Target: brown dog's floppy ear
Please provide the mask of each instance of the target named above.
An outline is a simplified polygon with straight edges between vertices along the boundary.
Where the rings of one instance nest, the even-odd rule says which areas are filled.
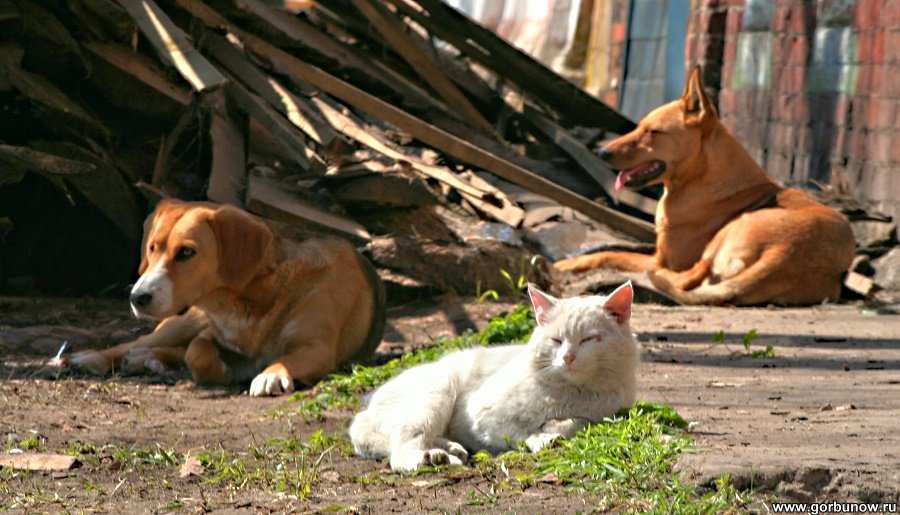
[[[211,213],[209,222],[216,236],[218,251],[218,264],[220,276],[227,286],[237,289],[243,288],[256,274],[273,239],[272,233],[268,227],[242,210],[229,206],[222,206]]]
[[[702,82],[700,66],[694,66],[691,71],[685,85],[684,91],[682,97],[682,106],[685,125],[689,127],[705,126],[711,126],[711,122],[716,119],[715,109],[705,91]]]
[[[168,211],[174,207],[183,203],[177,200],[163,199],[156,206],[154,210],[146,218],[143,225],[143,235],[140,249],[141,253],[141,260],[138,271],[141,276],[145,272],[148,266],[148,240],[154,227],[157,225],[157,219],[161,217],[163,213]]]

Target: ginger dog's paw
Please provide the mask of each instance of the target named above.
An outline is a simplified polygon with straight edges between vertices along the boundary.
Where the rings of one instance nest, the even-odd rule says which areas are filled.
[[[263,372],[256,376],[253,380],[249,389],[249,395],[254,397],[269,396],[275,396],[294,391],[294,382],[292,378],[276,373],[269,373]]]
[[[73,354],[63,361],[73,369],[99,374],[108,374],[112,367],[112,364],[105,354],[99,351],[93,350],[85,350]]]

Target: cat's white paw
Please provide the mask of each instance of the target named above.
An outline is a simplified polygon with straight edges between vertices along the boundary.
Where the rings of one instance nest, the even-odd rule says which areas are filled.
[[[253,379],[249,389],[249,395],[254,397],[267,396],[276,396],[285,393],[291,393],[294,389],[294,382],[292,378],[275,373],[261,373]]]
[[[560,433],[541,433],[537,433],[530,436],[525,440],[526,445],[531,452],[537,452],[548,446],[558,439],[564,438]]]
[[[577,432],[587,426],[591,423],[589,419],[578,417],[563,419],[551,419],[546,421],[541,427],[541,432],[545,433],[558,434],[565,438],[571,438],[575,436]]]
[[[468,457],[467,451],[458,444],[454,442],[448,442],[448,447],[453,446],[450,451],[440,448],[434,448],[425,450],[419,449],[410,449],[393,453],[390,458],[390,465],[392,470],[396,472],[412,472],[424,466],[435,465],[463,466]]]
[[[439,465],[462,466],[464,462],[457,455],[449,453],[443,449],[431,449],[427,451],[429,465]],[[462,452],[465,452],[464,448]]]
[[[456,442],[447,440],[446,445],[446,449],[447,453],[453,457],[457,458],[461,462],[458,464],[463,464],[467,461],[469,456],[467,450],[463,446]]]

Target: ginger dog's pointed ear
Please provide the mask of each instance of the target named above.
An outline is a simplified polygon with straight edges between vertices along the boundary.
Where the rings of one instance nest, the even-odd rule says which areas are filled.
[[[225,284],[233,289],[241,289],[250,281],[257,272],[273,239],[273,234],[267,226],[240,209],[229,206],[222,206],[211,213],[208,221],[216,236],[219,274]]]
[[[682,97],[682,108],[684,119],[684,124],[689,127],[711,127],[713,122],[717,119],[715,108],[712,104],[712,102],[706,93],[702,82],[700,66],[694,66],[691,70],[685,85]]]

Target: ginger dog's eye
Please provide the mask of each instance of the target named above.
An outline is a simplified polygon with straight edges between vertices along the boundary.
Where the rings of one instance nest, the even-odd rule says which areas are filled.
[[[194,256],[196,252],[193,248],[187,247],[183,247],[175,254],[175,260],[179,261],[183,261],[189,259]]]

